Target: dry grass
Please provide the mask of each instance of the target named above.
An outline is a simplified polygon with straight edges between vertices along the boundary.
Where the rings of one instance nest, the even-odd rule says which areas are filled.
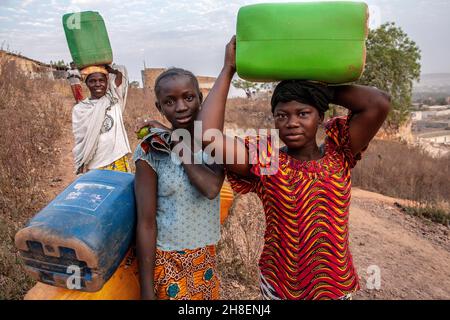
[[[46,80],[31,80],[18,72],[14,63],[10,61],[0,61],[1,74],[0,91],[0,117],[2,121],[0,133],[0,264],[0,299],[19,299],[30,286],[32,282],[19,266],[21,263],[13,243],[15,233],[35,212],[45,206],[48,200],[44,191],[48,187],[49,175],[52,167],[55,142],[60,136],[65,111],[62,106],[60,89],[55,82]]]
[[[273,128],[273,117],[270,111],[270,100],[266,99],[254,100],[243,98],[234,98],[228,100],[227,103],[225,115],[225,122],[227,126],[231,128],[248,129],[266,129]]]
[[[449,202],[450,196],[450,185],[449,181],[450,171],[450,157],[434,159],[425,152],[415,147],[411,147],[406,144],[393,141],[375,140],[370,145],[362,160],[352,172],[353,184],[363,189],[402,199],[411,200],[407,212],[420,217],[429,218],[434,221],[447,225],[450,218]]]
[[[441,209],[440,207],[432,206],[412,206],[404,207],[398,204],[397,204],[404,212],[410,215],[414,216],[447,226],[450,226],[450,215],[448,210]]]
[[[227,219],[222,228],[221,239],[217,247],[218,261],[218,269],[220,274],[221,284],[221,295],[222,299],[260,299],[260,294],[257,286],[258,280],[258,262],[263,244],[263,236],[265,228],[265,221],[262,204],[255,194],[249,194],[236,197]]]

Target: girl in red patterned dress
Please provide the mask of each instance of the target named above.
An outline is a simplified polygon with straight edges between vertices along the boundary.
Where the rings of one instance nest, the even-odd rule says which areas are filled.
[[[291,80],[281,82],[274,91],[271,102],[274,124],[285,147],[279,149],[271,138],[265,137],[238,139],[225,136],[213,141],[219,161],[234,158],[233,163],[226,163],[227,176],[234,190],[239,193],[255,192],[263,203],[266,222],[263,250],[259,261],[261,293],[265,299],[344,299],[359,289],[358,279],[349,248],[349,211],[351,191],[351,170],[383,123],[390,109],[390,100],[387,94],[375,88],[356,85],[329,86],[305,81]],[[231,80],[235,72],[235,37],[226,47],[224,66],[198,117],[203,123],[203,132],[212,129],[223,130],[225,106]],[[326,136],[325,143],[319,147],[316,141],[316,134],[319,126],[323,121],[330,102],[349,109],[349,116],[334,118],[325,123]],[[245,161],[237,162],[240,152],[245,153]],[[205,147],[212,142],[204,141]],[[275,170],[266,170],[276,165]]]

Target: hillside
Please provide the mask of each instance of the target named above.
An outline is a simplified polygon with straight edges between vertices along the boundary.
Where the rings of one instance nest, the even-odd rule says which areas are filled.
[[[432,74],[425,74],[421,75],[421,79],[418,83],[414,83],[413,90],[413,99],[420,99],[427,98],[430,96],[437,98],[450,96],[450,73],[436,73]]]
[[[450,73],[432,73],[430,74],[422,74],[419,82],[414,84],[414,90],[416,91],[420,91],[432,88],[437,88],[450,87]]]

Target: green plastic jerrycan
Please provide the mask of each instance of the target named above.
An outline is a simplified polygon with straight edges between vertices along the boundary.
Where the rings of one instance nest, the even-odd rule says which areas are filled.
[[[365,43],[368,31],[368,5],[361,2],[310,2],[308,3],[278,3],[258,4],[241,7],[238,13],[236,38],[237,38],[236,58],[237,72],[241,78],[251,81],[265,82],[292,79],[314,80],[334,84],[351,82],[357,80],[361,75],[364,69],[366,53]]]
[[[86,12],[68,13],[63,16],[62,21],[69,49],[73,60],[79,69],[93,65],[111,64],[113,60],[113,56],[109,39],[104,20],[98,12],[90,11],[84,11]]]

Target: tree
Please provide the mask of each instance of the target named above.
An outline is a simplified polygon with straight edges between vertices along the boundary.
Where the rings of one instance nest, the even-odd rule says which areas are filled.
[[[51,61],[50,60],[50,65],[55,68],[60,69],[68,69],[69,65],[64,62],[64,60],[59,60],[55,62]]]
[[[259,85],[260,89],[268,91],[271,93],[272,93],[279,82],[265,82],[267,83],[262,83]]]
[[[419,80],[421,67],[420,63],[421,53],[415,42],[410,39],[403,31],[392,22],[383,24],[377,29],[369,31],[367,42],[367,50],[366,65],[364,73],[359,81],[360,84],[374,86],[387,92],[391,95],[392,110],[389,115],[386,123],[388,128],[396,129],[409,118],[412,99],[412,90],[414,80]]]
[[[252,82],[241,79],[236,79],[238,80],[233,80],[232,83],[235,88],[244,90],[246,94],[247,98],[252,98],[253,94],[257,92],[264,91],[272,93],[278,82],[270,82],[260,83]]]
[[[436,104],[442,106],[448,105],[447,104],[447,97],[440,97],[436,100]]]
[[[65,67],[69,66],[63,61],[65,60],[60,60],[56,62],[55,65],[55,66],[60,67]]]
[[[256,91],[257,90],[259,91],[257,83],[252,82],[241,79],[237,79],[232,81],[232,84],[235,88],[244,90],[248,99],[252,97],[252,91]]]

